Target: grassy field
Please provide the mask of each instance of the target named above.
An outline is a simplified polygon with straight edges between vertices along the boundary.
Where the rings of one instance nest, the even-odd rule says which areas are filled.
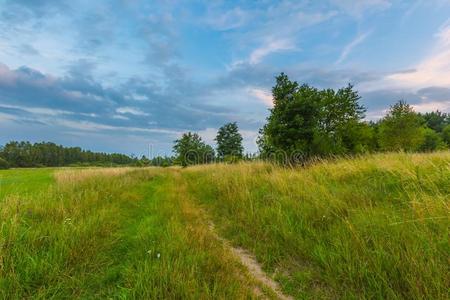
[[[390,299],[448,299],[450,286],[449,252],[450,151],[430,154],[380,154],[352,159],[319,162],[307,168],[289,169],[258,162],[232,165],[211,165],[186,168],[108,169],[44,169],[0,171],[0,299],[36,298],[188,299],[243,299],[284,297],[252,270],[247,268],[239,254],[243,251],[254,257],[267,275],[275,280],[286,297],[305,299],[367,298]]]

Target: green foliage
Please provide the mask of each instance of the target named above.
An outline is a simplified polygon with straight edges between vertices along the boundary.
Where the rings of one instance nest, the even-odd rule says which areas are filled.
[[[446,113],[443,113],[439,111],[435,111],[431,112],[428,112],[424,114],[419,114],[424,120],[426,126],[439,133],[443,131],[443,130],[450,122],[450,115]]]
[[[319,90],[306,84],[300,86],[297,82],[289,80],[288,76],[283,73],[276,78],[276,84],[272,90],[274,106],[270,111],[267,123],[261,131],[258,141],[259,149],[263,156],[280,150],[290,156],[295,153],[300,153],[303,157],[322,156],[336,154],[358,153],[367,149],[371,134],[369,128],[360,121],[364,117],[365,108],[358,103],[360,97],[351,85],[336,91],[331,89]]]
[[[446,145],[442,138],[440,134],[430,128],[425,128],[424,130],[423,128],[423,133],[424,139],[422,144],[419,149],[420,151],[427,152],[438,150],[446,149]]]
[[[174,142],[173,150],[176,155],[175,161],[183,166],[185,166],[206,163],[212,162],[214,159],[214,151],[212,147],[205,144],[199,135],[195,133],[188,132],[183,134],[182,137]]]
[[[8,162],[4,159],[1,156],[0,159],[0,169],[8,169],[10,166]]]
[[[175,160],[171,157],[165,156],[157,156],[153,158],[152,157],[151,164],[153,166],[167,167],[173,165],[173,160]]]
[[[0,152],[0,156],[4,158],[9,163],[11,167],[50,167],[76,165],[103,165],[101,166],[133,164],[137,160],[124,154],[112,153],[113,154],[85,151],[78,147],[65,147],[48,142],[36,143],[11,141],[4,146]]]
[[[423,119],[416,113],[414,111],[412,107],[404,101],[400,101],[391,107],[387,115],[381,120],[379,130],[379,142],[382,150],[393,151],[397,151],[401,150],[408,151],[414,151],[418,150],[424,141],[424,133]]]
[[[215,141],[217,142],[217,154],[220,159],[225,159],[225,157],[235,157],[234,159],[242,158],[244,149],[242,145],[242,141],[243,139],[240,133],[236,122],[228,123],[219,128]]]
[[[448,125],[447,126],[443,128],[442,135],[443,141],[448,145],[446,146],[450,147],[450,124]]]

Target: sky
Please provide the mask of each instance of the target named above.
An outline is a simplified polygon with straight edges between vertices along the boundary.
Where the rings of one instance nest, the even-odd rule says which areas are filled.
[[[314,1],[164,0],[113,0],[109,1],[73,0],[0,0],[0,145],[12,140],[49,141],[68,146],[80,146],[89,150],[143,155],[170,155],[173,141],[188,131],[198,132],[212,146],[218,128],[228,122],[237,122],[244,139],[246,152],[255,152],[258,129],[263,126],[272,104],[270,91],[278,74],[283,71],[293,80],[320,88],[339,88],[351,83],[358,90],[367,109],[366,119],[375,120],[383,116],[390,105],[403,98],[419,112],[438,110],[450,113],[450,0],[332,0]]]

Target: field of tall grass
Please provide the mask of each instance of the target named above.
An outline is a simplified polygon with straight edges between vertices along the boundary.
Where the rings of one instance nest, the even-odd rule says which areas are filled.
[[[255,258],[267,275],[277,281],[284,294],[300,299],[384,298],[389,299],[448,299],[450,286],[449,257],[450,151],[427,154],[381,154],[319,162],[304,168],[285,168],[261,162],[234,164],[218,164],[185,168],[55,169],[14,170],[0,171],[0,299],[49,298],[191,299],[231,299],[276,298],[277,294],[246,267],[233,249],[241,249]]]
[[[450,152],[442,152],[431,154],[380,154],[349,159],[319,162],[307,168],[288,169],[262,163],[257,164],[227,165],[191,168],[183,172],[191,191],[213,217],[222,234],[239,246],[250,250],[267,271],[280,281],[286,292],[299,298],[358,298],[449,299],[449,254]]]

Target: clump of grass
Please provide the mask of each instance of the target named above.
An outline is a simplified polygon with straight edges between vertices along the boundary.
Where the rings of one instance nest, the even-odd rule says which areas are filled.
[[[204,166],[187,169],[184,173],[192,194],[212,215],[222,234],[233,241],[237,245],[251,250],[266,269],[280,281],[286,292],[298,297],[329,298],[372,298],[443,299],[448,298],[449,284],[448,254],[450,250],[448,240],[450,185],[450,152],[440,152],[432,154],[379,154],[350,159],[319,162],[307,168],[287,169],[263,163],[247,163],[235,165],[220,165]]]

